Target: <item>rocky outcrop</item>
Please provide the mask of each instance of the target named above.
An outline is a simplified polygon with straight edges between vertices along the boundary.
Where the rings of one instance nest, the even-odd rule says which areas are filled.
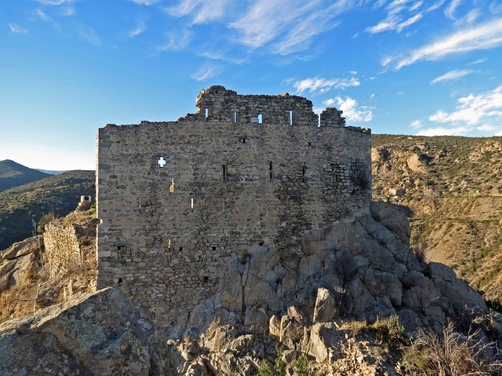
[[[258,359],[271,357],[276,341],[285,347],[284,358],[291,361],[301,354],[306,354],[319,365],[327,360],[334,361],[348,342],[339,328],[345,320],[357,320],[371,323],[386,317],[397,316],[408,333],[423,328],[440,333],[448,319],[460,324],[476,322],[482,333],[488,333],[486,341],[493,339],[493,325],[497,326],[497,334],[502,340],[502,315],[493,314],[497,319],[486,325],[486,315],[490,312],[480,294],[458,279],[451,269],[441,264],[420,262],[409,250],[410,229],[405,215],[382,203],[372,203],[371,213],[362,212],[349,221],[336,223],[332,227],[310,233],[294,248],[279,250],[266,246],[256,247],[243,257],[229,263],[216,296],[201,304],[182,322],[171,331],[173,337],[190,338],[192,351],[184,370],[191,369],[190,374],[210,374],[216,370],[216,374],[249,374],[248,367],[252,364],[257,367]],[[231,352],[242,364],[224,372],[220,366]],[[392,374],[393,365],[387,365],[387,371]],[[374,362],[376,368],[385,366]],[[175,343],[181,348],[187,344]],[[496,354],[491,350],[490,357]]]
[[[140,313],[134,309],[130,301],[125,298],[116,290],[110,288],[91,294],[84,294],[67,302],[41,310],[37,314],[10,321],[0,326],[0,374],[5,376],[24,375],[80,375],[84,376],[109,375],[173,375],[167,348],[162,331],[153,325]]]
[[[40,267],[40,261],[41,253],[44,248],[43,236],[36,236],[17,243],[14,243],[2,257],[4,261],[0,266],[0,293],[14,286],[25,283],[33,274],[37,272]]]

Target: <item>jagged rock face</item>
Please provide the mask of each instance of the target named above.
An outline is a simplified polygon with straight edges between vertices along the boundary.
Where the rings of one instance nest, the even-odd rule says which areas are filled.
[[[139,375],[167,375],[171,374],[164,338],[156,327],[147,322],[144,316],[134,309],[130,301],[126,299],[117,291],[110,288],[91,294],[86,294],[65,303],[47,308],[34,315],[7,322],[0,326],[0,374],[5,376],[24,375]]]
[[[247,256],[231,262],[216,296],[192,313],[186,327],[189,334],[200,335],[205,327],[200,318],[213,319],[208,311],[220,310],[243,311],[249,332],[262,332],[262,315],[278,314],[293,306],[297,307],[310,322],[324,322],[343,315],[372,322],[377,318],[413,311],[421,326],[433,326],[437,323],[444,323],[447,317],[459,319],[470,309],[487,310],[486,304],[478,293],[457,278],[451,269],[441,264],[432,263],[428,265],[421,263],[409,250],[408,244],[410,232],[406,216],[382,203],[373,203],[371,214],[363,213],[351,220],[334,224],[331,228],[315,232],[303,239],[301,246],[280,251],[264,246],[252,249]],[[423,314],[423,310],[435,306],[433,318]]]
[[[37,262],[40,256],[40,252],[44,249],[44,242],[42,236],[36,236],[14,244],[10,248],[2,257],[4,260],[0,267],[0,293],[16,285],[23,284],[27,279],[31,272],[38,266]]]
[[[293,359],[300,353],[308,354],[319,363],[332,358],[340,349],[342,337],[332,322],[350,318],[372,322],[378,318],[398,315],[407,332],[423,327],[440,332],[449,318],[460,323],[483,317],[489,311],[481,295],[458,279],[451,269],[441,264],[432,263],[428,265],[419,261],[409,250],[410,227],[405,215],[383,203],[373,203],[370,213],[360,213],[351,220],[337,223],[327,229],[310,233],[297,247],[278,251],[266,246],[255,248],[238,260],[230,262],[217,294],[196,308],[187,318],[171,331],[173,338],[181,335],[196,342],[198,347],[208,349],[215,354],[233,351],[236,357],[244,361],[238,354],[248,351],[261,351],[263,355],[271,351],[270,337],[279,341],[288,348],[284,355]],[[189,369],[199,369],[189,374],[211,374],[211,369],[217,369],[220,374],[248,374],[236,365],[230,373],[224,373],[218,365],[225,361],[219,354],[210,358],[205,353],[192,353]],[[236,350],[235,346],[246,335],[246,350]],[[502,333],[502,323],[498,322],[499,332]]]

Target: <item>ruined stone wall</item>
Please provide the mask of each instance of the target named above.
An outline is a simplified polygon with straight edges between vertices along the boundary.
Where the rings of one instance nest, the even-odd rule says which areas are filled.
[[[322,228],[359,210],[368,210],[371,197],[371,137],[368,130],[344,126],[344,120],[336,109],[327,109],[319,118],[312,110],[312,103],[305,98],[294,96],[239,95],[220,86],[215,86],[201,92],[197,100],[199,111],[173,122],[118,126],[110,124],[98,131],[98,216],[102,222],[98,229],[98,287],[114,286],[128,294],[137,306],[155,313],[157,321],[167,325],[216,291],[220,271],[228,258],[238,256],[251,247],[267,243],[282,252],[292,252],[301,235],[312,229]]]
[[[45,251],[49,267],[50,276],[53,277],[60,275],[65,274],[69,271],[74,270],[81,266],[82,262],[82,257],[79,244],[74,226],[62,226],[49,223],[45,228],[44,237]]]

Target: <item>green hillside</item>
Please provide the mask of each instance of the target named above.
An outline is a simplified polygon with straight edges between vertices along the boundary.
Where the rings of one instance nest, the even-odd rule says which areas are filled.
[[[0,192],[4,191],[11,188],[26,184],[46,178],[50,176],[49,174],[33,169],[26,167],[11,160],[4,160],[0,162]]]
[[[32,223],[39,221],[43,214],[53,213],[57,216],[65,216],[77,207],[81,195],[91,195],[95,201],[95,171],[86,171],[76,170],[45,178],[41,180],[0,192],[0,250],[7,248],[14,242],[22,240],[32,235],[34,227]]]

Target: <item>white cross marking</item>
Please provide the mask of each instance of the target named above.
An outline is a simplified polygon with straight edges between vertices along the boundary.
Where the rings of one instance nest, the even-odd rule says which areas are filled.
[[[164,167],[164,166],[167,162],[165,161],[163,157],[160,157],[157,163],[158,163],[160,167]]]

